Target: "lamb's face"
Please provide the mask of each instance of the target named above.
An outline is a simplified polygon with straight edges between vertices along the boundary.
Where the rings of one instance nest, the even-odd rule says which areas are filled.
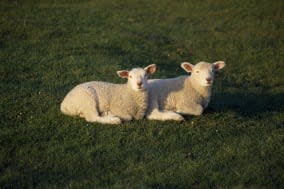
[[[149,74],[153,74],[156,70],[156,65],[154,64],[152,64],[144,68],[135,68],[130,71],[125,70],[119,71],[117,71],[118,76],[124,78],[128,78],[128,85],[135,91],[143,91],[147,90],[147,84],[148,86],[147,79],[147,78]]]
[[[222,69],[225,65],[226,64],[222,61],[219,61],[214,63],[200,62],[194,66],[194,65],[187,63],[182,63],[182,68],[189,73],[190,72],[191,72],[191,76],[194,80],[196,84],[197,82],[199,86],[203,86],[205,87],[213,85],[214,77],[215,70]]]
[[[202,62],[197,64],[193,67],[191,78],[192,77],[194,77],[196,82],[198,82],[200,86],[211,86],[213,84],[214,78],[214,68],[213,64],[205,63],[206,62]]]
[[[145,70],[141,68],[135,68],[130,71],[128,77],[128,82],[133,90],[136,91],[143,91],[147,89],[147,74]]]

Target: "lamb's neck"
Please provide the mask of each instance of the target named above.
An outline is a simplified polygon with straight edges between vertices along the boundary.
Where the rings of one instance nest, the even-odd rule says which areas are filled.
[[[193,80],[195,79],[193,79],[190,77],[188,77],[186,82],[200,95],[205,98],[209,97],[211,96],[212,86],[202,86],[195,84],[198,83]]]
[[[132,86],[125,84],[127,85],[126,90],[127,90],[127,94],[128,94],[132,97],[136,99],[140,99],[138,98],[144,99],[146,97],[147,93],[147,92],[146,90],[140,91],[135,91],[130,87]]]
[[[128,89],[127,95],[127,99],[131,101],[133,109],[133,110],[137,109],[136,110],[133,116],[134,116],[135,119],[140,119],[145,116],[145,112],[147,107],[148,101],[148,92],[147,90],[141,91],[134,91],[133,89],[129,88]]]

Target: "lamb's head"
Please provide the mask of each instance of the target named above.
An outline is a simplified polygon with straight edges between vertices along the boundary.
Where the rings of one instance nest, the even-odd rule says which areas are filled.
[[[193,65],[187,62],[182,63],[181,66],[186,72],[191,73],[191,77],[194,81],[194,82],[199,84],[200,86],[204,86],[204,87],[212,85],[214,80],[214,74],[216,70],[220,70],[221,69],[225,66],[225,62],[223,61],[216,61],[218,62],[210,63],[204,62],[200,62],[195,65]]]
[[[131,70],[130,71],[126,70],[117,71],[118,76],[122,78],[128,78],[128,85],[135,91],[145,91],[147,88],[148,82],[147,84],[147,79],[149,74],[153,74],[156,70],[156,66],[155,64],[151,64],[144,68],[135,68]]]

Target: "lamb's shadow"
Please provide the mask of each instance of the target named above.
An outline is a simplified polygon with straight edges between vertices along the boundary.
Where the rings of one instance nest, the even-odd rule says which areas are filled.
[[[219,112],[232,111],[237,113],[243,116],[247,116],[248,117],[258,115],[269,112],[279,112],[284,111],[284,94],[282,93],[275,94],[267,93],[256,93],[242,92],[237,93],[221,93],[213,95],[209,106],[205,113]]]

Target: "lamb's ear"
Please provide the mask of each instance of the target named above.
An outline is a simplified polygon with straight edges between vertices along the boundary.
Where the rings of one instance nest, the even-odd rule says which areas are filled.
[[[156,64],[153,64],[149,65],[143,69],[145,70],[147,74],[153,74],[156,70]]]
[[[181,62],[181,66],[186,72],[191,73],[193,69],[194,65],[191,64],[187,62],[183,62],[182,64]]]
[[[130,71],[124,70],[120,70],[122,71],[117,71],[117,75],[122,78],[128,78],[129,72]]]
[[[224,68],[225,66],[225,62],[223,61],[218,61],[213,63],[214,67],[215,70],[219,70]]]

